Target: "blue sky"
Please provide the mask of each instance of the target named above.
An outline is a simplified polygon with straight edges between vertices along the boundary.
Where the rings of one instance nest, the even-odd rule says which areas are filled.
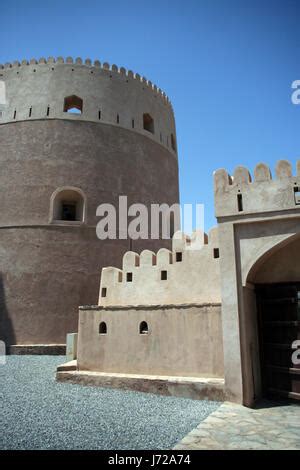
[[[97,59],[129,68],[145,76],[166,91],[173,104],[176,118],[179,158],[181,203],[205,203],[205,225],[207,229],[214,224],[212,172],[223,166],[231,173],[238,164],[246,165],[252,172],[256,162],[265,161],[274,169],[277,159],[288,158],[294,163],[300,155],[300,106],[291,104],[291,83],[300,77],[300,0],[126,0],[109,2],[100,0],[51,0],[1,0],[0,62],[60,55]]]

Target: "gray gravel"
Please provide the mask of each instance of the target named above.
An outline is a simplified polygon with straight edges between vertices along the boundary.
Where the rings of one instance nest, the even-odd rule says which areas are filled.
[[[218,402],[194,400],[103,388],[82,386],[55,382],[55,366],[66,361],[62,356],[8,356],[6,365],[0,365],[0,449],[128,449],[132,450],[143,449],[167,449],[172,447],[220,405]]]

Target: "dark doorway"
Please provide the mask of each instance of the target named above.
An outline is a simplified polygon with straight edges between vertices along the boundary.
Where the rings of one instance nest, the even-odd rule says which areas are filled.
[[[293,354],[295,351],[292,346],[295,341],[300,339],[300,283],[279,283],[281,284],[256,285],[256,292],[258,315],[258,321],[260,336],[260,344],[262,379],[264,395],[270,397],[285,397],[291,399],[300,400],[300,365],[294,364]]]

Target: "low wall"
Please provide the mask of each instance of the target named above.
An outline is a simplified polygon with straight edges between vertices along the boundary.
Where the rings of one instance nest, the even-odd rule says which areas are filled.
[[[80,307],[77,357],[79,370],[113,373],[159,375],[190,377],[223,377],[223,354],[221,312],[221,304],[217,303],[198,304],[137,306],[112,306],[108,307],[98,306],[92,306]],[[140,334],[139,328],[141,322],[148,322],[148,334]],[[105,321],[107,329],[107,334],[99,334],[99,324]]]

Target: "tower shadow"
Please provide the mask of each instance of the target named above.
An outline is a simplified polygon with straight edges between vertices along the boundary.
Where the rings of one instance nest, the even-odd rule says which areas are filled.
[[[6,352],[9,353],[9,349],[10,345],[15,344],[15,336],[11,318],[10,318],[6,303],[5,290],[3,276],[0,272],[0,340],[4,341],[6,348]]]

